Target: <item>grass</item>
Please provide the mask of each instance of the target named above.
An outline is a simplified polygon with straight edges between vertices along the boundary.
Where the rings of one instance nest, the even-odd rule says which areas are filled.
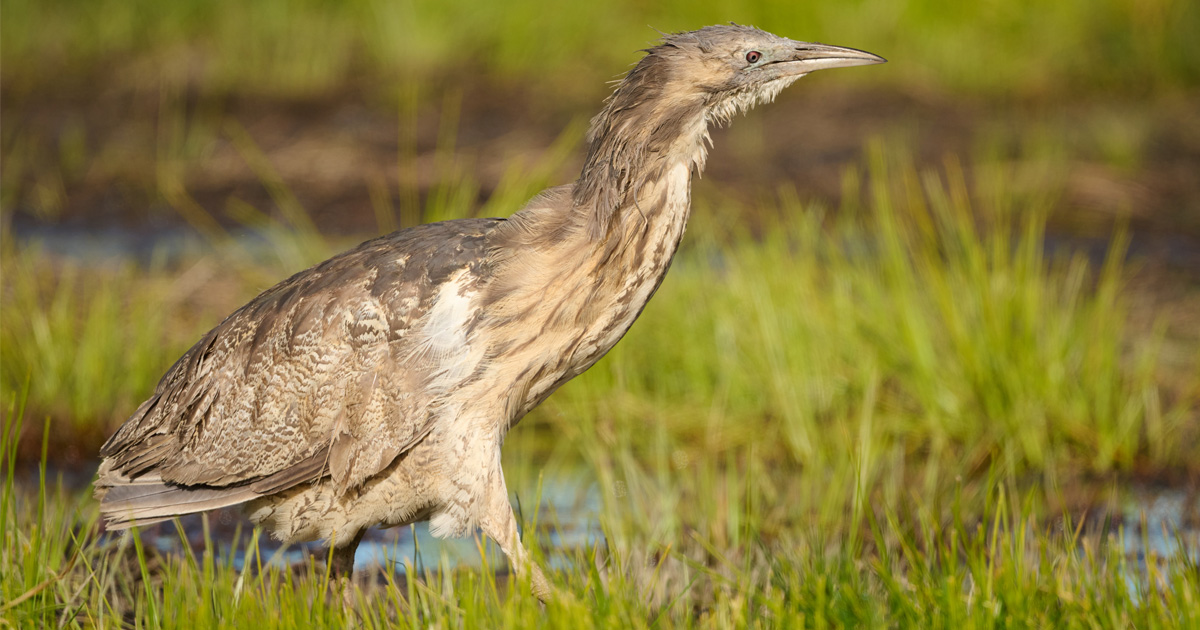
[[[1041,513],[1037,500],[1008,493],[1008,484],[993,477],[939,497],[903,496],[890,500],[873,491],[864,492],[862,509],[844,513],[841,527],[773,529],[772,511],[748,498],[785,480],[757,466],[735,477],[715,460],[697,460],[686,473],[667,472],[712,497],[733,492],[724,508],[707,513],[686,507],[674,512],[684,528],[669,533],[647,524],[659,511],[606,510],[599,518],[606,533],[604,542],[569,550],[570,566],[551,575],[565,596],[541,610],[521,587],[493,572],[438,566],[419,571],[405,558],[408,580],[387,572],[353,586],[351,611],[343,610],[338,597],[327,597],[329,577],[317,563],[285,569],[259,552],[254,536],[236,542],[246,547],[244,569],[210,543],[194,552],[161,555],[139,537],[100,535],[96,504],[49,480],[43,463],[37,485],[14,484],[15,438],[20,422],[5,425],[2,445],[7,476],[0,490],[0,621],[11,627],[281,628],[402,627],[761,627],[790,626],[1187,628],[1200,621],[1200,570],[1183,551],[1163,557],[1149,551],[1142,561],[1120,554],[1127,530],[1085,532],[1069,516]],[[640,478],[628,477],[630,489],[662,484],[649,469]],[[986,496],[984,511],[975,513],[964,496],[976,491]],[[633,490],[629,500],[654,506],[662,499]],[[536,544],[538,535],[526,533],[526,542]]]
[[[136,60],[122,80],[136,82],[148,79],[197,85],[209,93],[311,94],[342,86],[348,78],[393,81],[397,76],[426,82],[459,67],[497,77],[540,78],[557,91],[592,91],[594,86],[573,81],[580,64],[619,69],[656,34],[647,25],[670,32],[733,20],[803,39],[861,46],[904,61],[888,75],[891,81],[996,94],[1070,94],[1078,90],[1148,90],[1194,86],[1200,77],[1200,46],[1191,35],[1200,21],[1196,5],[1185,0],[1107,0],[1101,3],[1071,0],[1048,7],[1028,0],[1000,5],[922,0],[899,3],[871,0],[837,4],[774,2],[738,5],[721,2],[608,3],[548,11],[544,3],[527,0],[489,7],[465,2],[399,3],[378,0],[233,3],[215,4],[192,0],[169,3],[104,1],[84,4],[62,1],[6,0],[2,36],[6,89],[20,95],[44,83],[87,75]]]
[[[213,325],[219,318],[253,295],[254,287],[273,282],[281,267],[311,265],[324,249],[307,248],[303,234],[290,233],[286,239],[269,240],[278,230],[263,232],[269,246],[249,250],[245,244],[225,243],[218,258],[191,259],[182,267],[167,268],[161,253],[142,266],[128,259],[107,260],[97,265],[96,260],[64,259],[43,252],[40,245],[15,243],[8,234],[0,248],[0,263],[5,271],[2,296],[6,311],[0,334],[0,385],[6,392],[19,391],[28,383],[30,400],[40,416],[49,415],[78,431],[103,431],[149,395],[167,366],[194,342],[196,333]]]
[[[1045,164],[1043,185],[1015,189],[1004,161],[918,170],[896,149],[876,142],[862,167],[845,172],[843,206],[833,213],[799,203],[786,189],[757,211],[779,217],[761,234],[746,234],[724,217],[741,211],[732,200],[700,198],[686,248],[642,319],[607,358],[557,394],[511,433],[504,448],[507,476],[520,497],[536,497],[540,471],[583,470],[601,493],[600,542],[565,551],[573,560],[552,579],[571,596],[542,610],[496,573],[437,565],[402,581],[389,573],[357,587],[354,619],[324,599],[326,577],[319,564],[288,570],[250,553],[242,571],[217,546],[161,555],[139,539],[100,535],[95,501],[48,478],[44,458],[38,484],[17,483],[16,442],[23,418],[51,417],[45,436],[109,424],[131,408],[184,346],[254,291],[334,248],[297,220],[301,233],[261,227],[265,251],[225,240],[216,253],[140,267],[78,268],[51,258],[26,243],[4,242],[5,315],[1,350],[5,399],[0,614],[12,626],[118,627],[469,626],[727,626],[1187,627],[1200,621],[1200,572],[1188,554],[1125,556],[1123,537],[1147,535],[1083,518],[1077,496],[1088,480],[1196,470],[1198,390],[1171,391],[1161,385],[1158,332],[1129,330],[1123,234],[1100,265],[1072,252],[1047,251],[1043,231],[1054,200],[1056,169]],[[451,186],[425,211],[436,217],[463,211]],[[527,544],[550,539],[545,527],[526,527]],[[514,174],[512,196],[529,186]],[[236,543],[256,549],[252,536]]]

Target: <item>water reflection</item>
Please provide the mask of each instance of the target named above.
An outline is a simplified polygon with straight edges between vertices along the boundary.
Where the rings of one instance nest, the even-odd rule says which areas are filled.
[[[1144,490],[1131,496],[1123,505],[1124,535],[1120,537],[1123,542],[1123,551],[1126,556],[1144,562],[1147,556],[1172,557],[1185,552],[1192,560],[1200,561],[1200,503],[1194,493],[1178,489]]]
[[[530,509],[528,495],[521,494],[514,496],[514,505],[520,504],[519,517],[527,544],[530,536],[525,530],[536,529],[536,539],[546,551],[548,568],[565,568],[573,551],[595,545],[602,537],[599,527],[600,497],[597,486],[580,475],[545,481],[536,512]],[[500,548],[481,534],[460,539],[438,539],[429,534],[428,522],[410,526],[368,530],[360,544],[355,559],[355,571],[392,570],[399,574],[406,574],[409,563],[417,571],[437,567],[482,567],[481,547],[491,568],[502,570],[508,565]],[[211,511],[207,516],[191,515],[179,518],[179,525],[163,523],[141,528],[142,539],[163,554],[181,552],[184,538],[193,550],[204,550],[207,536],[211,550],[220,558],[232,558],[232,565],[240,571],[244,566],[247,546],[252,534],[245,532],[248,522],[237,507]],[[328,551],[322,542],[312,542],[283,546],[263,532],[256,538],[262,562],[282,567],[302,565],[315,558],[324,559]]]
[[[1115,546],[1129,562],[1127,580],[1134,593],[1147,576],[1147,564],[1184,555],[1200,563],[1200,489],[1187,487],[1130,486],[1118,491],[1120,501],[1087,509],[1079,539],[1081,549],[1102,556]],[[545,552],[548,568],[567,568],[576,551],[601,543],[601,494],[594,477],[581,472],[544,479],[539,497],[536,488],[525,489],[512,497],[527,546],[535,539]],[[409,565],[418,571],[436,567],[482,567],[481,547],[491,570],[507,570],[507,562],[499,548],[480,534],[462,539],[438,539],[430,535],[426,522],[414,526],[369,530],[360,544],[355,562],[356,570],[407,572]],[[186,543],[196,554],[207,550],[240,570],[244,567],[246,549],[253,535],[240,508],[233,507],[140,528],[141,539],[163,554],[179,553]],[[321,542],[283,546],[263,532],[256,539],[262,561],[293,568],[324,557],[328,553]],[[50,470],[46,477],[50,487],[57,485],[65,492],[80,493],[80,502],[91,501],[89,486],[95,472],[81,467]],[[15,470],[16,483],[36,491],[39,475],[35,466]]]

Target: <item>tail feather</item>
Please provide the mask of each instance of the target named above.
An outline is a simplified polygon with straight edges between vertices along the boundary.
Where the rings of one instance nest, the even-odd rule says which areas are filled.
[[[118,530],[140,525],[146,525],[184,515],[240,504],[261,496],[250,487],[218,488],[184,488],[161,483],[135,484],[109,487],[101,505],[101,512],[105,517],[109,529]]]
[[[316,453],[274,474],[238,485],[225,487],[189,486],[163,480],[160,473],[156,471],[132,478],[123,472],[116,469],[110,459],[102,463],[96,487],[96,495],[101,501],[100,509],[110,529],[117,530],[164,521],[175,517],[244,503],[260,497],[282,492],[302,483],[314,481],[327,476],[325,448]]]

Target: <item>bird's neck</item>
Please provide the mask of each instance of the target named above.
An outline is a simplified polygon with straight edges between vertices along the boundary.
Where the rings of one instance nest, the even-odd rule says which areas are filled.
[[[662,282],[680,242],[689,215],[691,176],[702,165],[706,121],[689,110],[666,110],[616,117],[611,105],[593,122],[586,168],[574,185],[546,190],[492,233],[493,271],[484,299],[494,320],[512,328],[513,347],[558,348],[551,362],[543,350],[529,360],[529,383],[524,396],[512,402],[513,418],[520,417],[566,380],[590,367],[624,335]],[[665,124],[676,124],[672,134],[656,133]]]
[[[653,205],[656,200],[647,198],[651,190],[662,191],[658,182],[682,166],[688,172],[700,172],[704,166],[708,136],[707,104],[702,96],[674,89],[670,81],[638,75],[639,65],[608,100],[603,110],[593,119],[587,136],[588,148],[584,166],[573,192],[573,210],[586,224],[588,236],[595,240],[615,236],[609,233],[633,216],[645,220],[648,203]]]

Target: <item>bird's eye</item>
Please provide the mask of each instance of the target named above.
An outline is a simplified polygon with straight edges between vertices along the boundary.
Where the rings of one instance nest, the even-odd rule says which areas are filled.
[[[747,62],[752,64],[756,63],[761,59],[762,55],[759,51],[748,51],[745,57]]]

